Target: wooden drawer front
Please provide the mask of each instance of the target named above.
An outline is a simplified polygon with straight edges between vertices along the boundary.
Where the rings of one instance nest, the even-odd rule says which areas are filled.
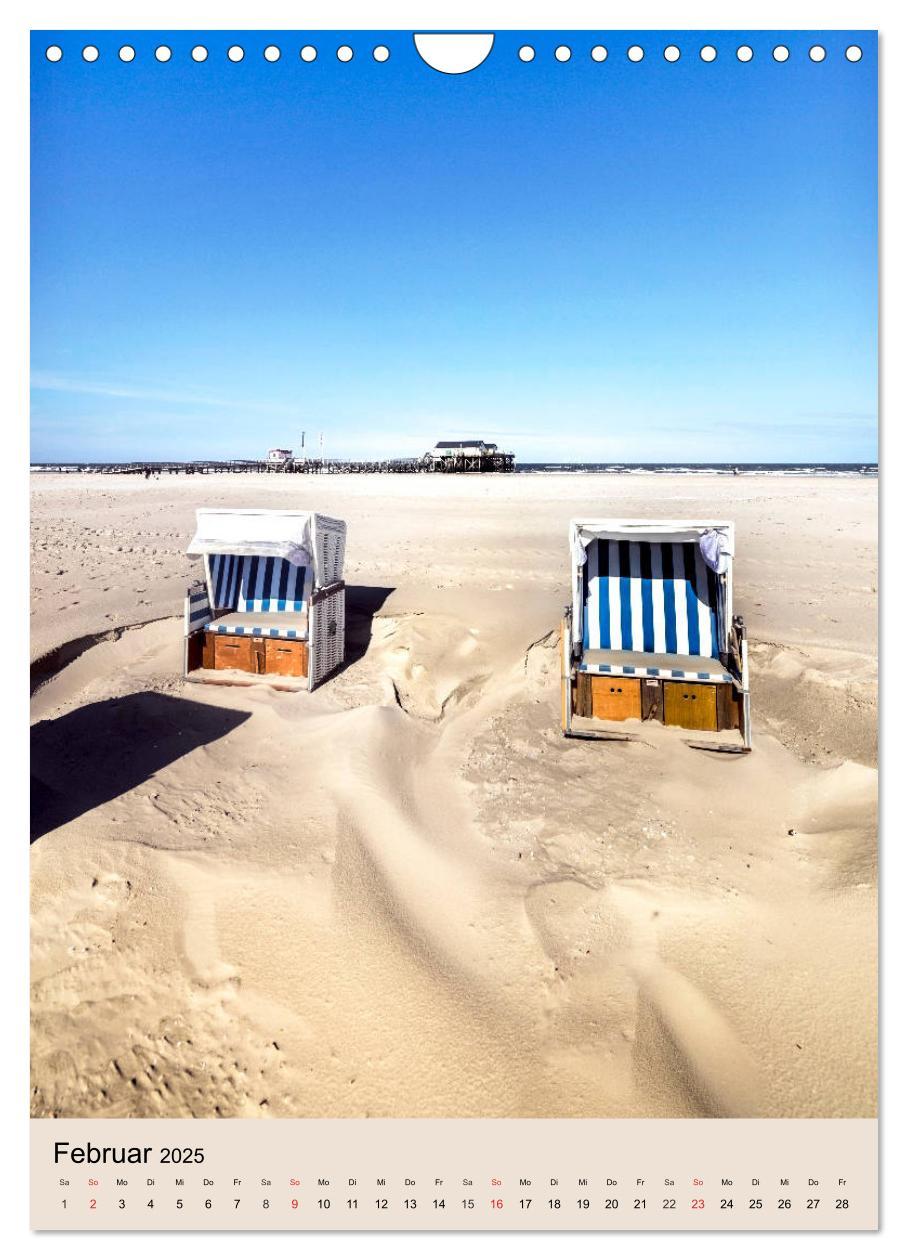
[[[717,708],[718,712],[717,729],[721,731],[728,729],[737,729],[743,731],[743,703],[739,694],[731,684],[724,684],[717,687]]]
[[[287,639],[268,638],[265,642],[265,673],[279,674],[297,677],[305,677],[308,671],[308,652],[306,643]]]
[[[252,637],[242,636],[214,634],[214,669],[237,669],[255,673],[255,657]]]
[[[641,685],[639,679],[623,677],[591,675],[592,699],[592,716],[598,719],[618,721],[634,718],[641,719]]]
[[[641,716],[644,721],[651,720],[663,722],[663,685],[662,680],[651,678],[641,680]]]
[[[592,717],[592,675],[587,672],[578,672],[572,683],[572,695],[573,713],[579,716],[587,718]]]
[[[715,685],[680,682],[665,682],[663,691],[664,709],[664,724],[688,729],[717,731],[717,689]]]
[[[202,657],[201,662],[202,668],[209,669],[215,669],[215,641],[218,637],[215,632],[208,631],[204,631],[203,636]]]

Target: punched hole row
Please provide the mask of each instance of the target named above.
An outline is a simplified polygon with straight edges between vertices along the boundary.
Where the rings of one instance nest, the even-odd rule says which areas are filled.
[[[709,63],[717,61],[719,51],[712,45],[706,44],[699,49],[699,56],[702,61]],[[563,63],[571,60],[575,52],[570,46],[562,44],[556,47],[553,54],[556,60]],[[531,45],[522,45],[518,51],[518,58],[525,63],[533,62],[537,55],[537,49]],[[812,45],[808,51],[809,59],[818,64],[827,58],[827,49],[821,45]],[[785,45],[777,45],[772,50],[772,59],[781,63],[789,60],[792,51]],[[672,44],[662,50],[663,59],[671,63],[679,61],[682,55],[680,48]],[[627,59],[633,62],[643,61],[646,55],[643,46],[631,45],[626,50]],[[754,49],[748,45],[740,45],[735,52],[737,59],[744,63],[752,61],[755,55]],[[590,55],[594,62],[605,62],[610,52],[603,44],[591,47]],[[849,62],[860,61],[864,52],[859,45],[851,45],[846,48],[844,55]]]
[[[237,64],[246,58],[246,49],[239,45],[232,45],[227,49],[226,58]],[[273,63],[279,61],[283,54],[282,49],[275,45],[267,45],[261,53],[266,61]],[[199,63],[207,61],[211,53],[205,45],[196,45],[190,51],[191,60]],[[160,45],[154,48],[154,58],[161,63],[169,62],[173,56],[173,50],[167,45]],[[100,52],[96,45],[87,45],[81,49],[82,60],[90,63],[99,60]],[[377,45],[371,51],[372,60],[382,63],[390,59],[390,49],[384,45]],[[341,45],[336,50],[336,59],[345,63],[354,60],[354,49],[348,45]],[[300,49],[299,56],[305,62],[315,62],[319,51],[314,45],[305,45]],[[125,44],[117,52],[119,59],[127,63],[134,61],[137,55],[135,47]],[[46,59],[52,62],[60,62],[63,57],[63,49],[57,45],[51,45],[45,51]]]
[[[562,44],[554,49],[554,58],[564,64],[573,57],[574,51],[570,46]],[[699,49],[699,58],[708,64],[717,60],[718,52],[714,46],[706,44]],[[827,58],[827,49],[821,45],[812,45],[808,51],[809,59],[818,64]],[[681,59],[681,49],[675,45],[668,45],[661,51],[665,60],[673,64]],[[173,51],[168,45],[160,45],[153,50],[156,61],[166,63],[172,59]],[[265,60],[272,63],[282,59],[282,51],[277,45],[267,45],[262,54]],[[750,45],[741,45],[735,50],[738,61],[745,63],[753,61],[755,54]],[[386,45],[377,45],[371,51],[372,59],[382,64],[390,58],[390,51]],[[518,58],[525,63],[533,62],[538,51],[531,45],[522,45],[518,51]],[[246,51],[241,45],[232,45],[226,52],[228,60],[237,63],[245,59]],[[338,61],[346,63],[354,60],[354,49],[348,45],[341,45],[335,50]],[[777,45],[772,50],[773,60],[782,63],[788,61],[792,53],[786,45]],[[200,63],[206,61],[211,53],[204,45],[198,45],[192,48],[190,55],[193,61]],[[315,62],[319,51],[314,45],[305,45],[300,50],[299,57],[305,62]],[[136,59],[136,48],[125,44],[117,51],[120,61],[128,63]],[[590,54],[592,60],[601,63],[609,57],[608,49],[602,44],[591,47]],[[639,45],[631,45],[625,52],[629,61],[638,62],[644,60],[645,50]],[[845,59],[853,63],[862,60],[863,51],[859,45],[850,45],[845,50]],[[81,52],[83,60],[90,63],[98,60],[101,54],[95,45],[86,45]],[[63,57],[63,49],[57,45],[51,45],[44,52],[50,62],[59,62]]]

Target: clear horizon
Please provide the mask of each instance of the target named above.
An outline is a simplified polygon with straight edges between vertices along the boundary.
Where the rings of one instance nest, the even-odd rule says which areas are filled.
[[[740,463],[877,463],[877,66],[875,32],[500,33],[487,62],[465,76],[444,76],[423,65],[408,33],[42,32],[32,34],[32,462],[261,458],[273,445],[317,455],[320,432],[326,457],[418,456],[441,438],[480,437],[515,451],[519,462]],[[300,60],[301,42],[319,46],[315,62]],[[675,65],[661,56],[667,42],[682,49]],[[575,50],[566,64],[552,56],[561,42]],[[636,42],[648,51],[638,64],[624,54]],[[610,49],[602,64],[588,56],[595,42]],[[345,42],[356,52],[347,65],[333,51]],[[50,64],[43,51],[57,42],[64,60]],[[123,42],[137,49],[129,65],[116,56]],[[516,57],[525,42],[538,50],[530,64]],[[755,49],[746,65],[734,56],[741,42]],[[80,57],[87,42],[101,50],[94,64]],[[239,64],[225,57],[233,43],[247,49]],[[161,42],[174,50],[167,64],[153,57]],[[208,61],[193,63],[189,50],[202,42]],[[275,64],[261,56],[269,43],[283,50]],[[851,64],[843,50],[856,42],[864,56]],[[704,43],[719,51],[712,64],[698,57]],[[770,53],[781,42],[792,52],[783,64]],[[391,50],[384,64],[371,58],[376,43]],[[820,64],[807,55],[817,42],[828,49]]]

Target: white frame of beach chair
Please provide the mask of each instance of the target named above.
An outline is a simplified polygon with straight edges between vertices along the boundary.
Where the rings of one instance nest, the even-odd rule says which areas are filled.
[[[582,738],[633,739],[617,718],[605,719],[577,713],[579,687],[578,676],[584,673],[639,679],[650,687],[659,686],[658,708],[663,708],[665,682],[684,682],[693,689],[715,687],[718,714],[719,686],[732,688],[738,715],[736,725],[717,726],[716,730],[737,729],[741,736],[741,746],[718,741],[710,743],[704,738],[689,739],[687,743],[729,752],[748,751],[752,748],[748,653],[746,631],[742,618],[733,613],[734,524],[726,521],[656,520],[572,519],[568,528],[572,573],[572,603],[566,607],[561,630],[561,725],[564,736]],[[716,536],[722,553],[722,572],[711,571],[708,587],[715,590],[715,607],[708,601],[704,616],[715,614],[717,650],[708,659],[685,651],[670,653],[637,643],[635,650],[619,649],[596,652],[597,656],[614,658],[614,663],[598,664],[583,670],[585,624],[588,581],[586,573],[588,548],[591,542],[696,545],[707,532]],[[634,598],[629,588],[616,602],[617,616],[627,613]],[[576,729],[574,721],[579,715],[591,721],[593,727]],[[695,557],[699,571],[705,564],[698,547]],[[697,727],[672,728],[696,734]],[[610,573],[609,581],[623,581],[618,574]],[[636,564],[640,566],[642,551],[638,548]],[[692,663],[689,669],[682,668],[686,660]],[[616,553],[610,550],[610,565]],[[632,632],[639,639],[639,627]],[[706,726],[703,735],[714,729]],[[622,622],[621,634],[627,633]]]
[[[315,512],[257,509],[197,509],[197,529],[186,553],[203,558],[205,582],[188,591],[184,605],[184,676],[193,681],[230,683],[235,677],[218,678],[217,672],[202,665],[204,639],[216,632],[208,629],[212,622],[242,618],[243,624],[227,628],[226,635],[251,638],[256,645],[267,640],[304,642],[307,656],[306,687],[310,692],[342,664],[345,658],[345,614],[346,588],[342,577],[346,542],[346,523]],[[242,613],[235,608],[250,559],[270,559],[283,566],[286,573],[305,567],[304,585],[293,605],[298,612],[305,610],[306,634],[279,625],[270,604],[273,600],[279,604],[278,615],[284,616],[283,599],[277,600],[273,589],[256,592],[265,599],[250,600]],[[231,598],[218,604],[212,557],[243,557],[231,584]],[[230,671],[243,679],[285,685],[291,676],[269,672]]]

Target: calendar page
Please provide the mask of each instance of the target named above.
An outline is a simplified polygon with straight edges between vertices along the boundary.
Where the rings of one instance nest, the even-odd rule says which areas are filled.
[[[877,31],[865,29],[703,29],[679,10],[673,29],[534,26],[404,27],[373,6],[368,26],[274,26],[252,9],[234,26],[35,23],[30,35],[31,319],[31,1224],[36,1231],[869,1231],[877,1229]]]

